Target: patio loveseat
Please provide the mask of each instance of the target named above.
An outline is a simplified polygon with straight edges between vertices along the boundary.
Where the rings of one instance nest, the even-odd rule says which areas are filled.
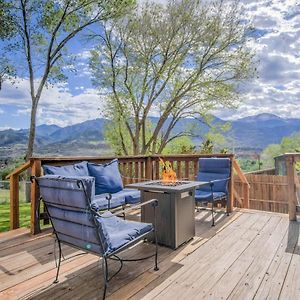
[[[134,189],[124,188],[121,175],[118,166],[118,160],[116,158],[110,162],[105,164],[97,164],[84,161],[76,164],[64,166],[57,166],[43,165],[44,175],[56,175],[64,177],[70,177],[79,179],[87,176],[95,178],[95,187],[93,201],[99,210],[108,210],[116,208],[123,207],[127,204],[138,204],[140,201],[140,191]]]

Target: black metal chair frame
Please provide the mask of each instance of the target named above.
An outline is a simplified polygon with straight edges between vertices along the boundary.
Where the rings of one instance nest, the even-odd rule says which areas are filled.
[[[123,262],[131,262],[145,260],[154,257],[154,264],[155,262],[154,270],[157,271],[159,270],[158,265],[158,244],[157,240],[156,219],[156,209],[158,205],[158,199],[152,199],[147,201],[130,207],[124,210],[124,214],[131,211],[142,207],[146,205],[152,205],[154,212],[154,222],[152,230],[128,242],[128,243],[114,251],[107,254],[102,255],[102,256],[98,253],[84,249],[70,243],[64,241],[60,241],[58,234],[53,223],[51,215],[49,214],[48,205],[54,206],[58,207],[63,205],[55,204],[55,205],[46,201],[41,197],[40,199],[44,202],[47,213],[50,219],[51,224],[58,243],[59,253],[56,277],[53,283],[57,283],[59,282],[58,278],[59,274],[62,257],[62,251],[61,244],[66,244],[73,247],[86,252],[98,255],[98,256],[102,257],[102,267],[104,282],[103,299],[105,299],[108,286],[108,284],[111,280],[114,277],[120,272],[123,266]],[[147,238],[152,233],[154,234],[155,252],[154,254],[145,257],[134,259],[126,259],[120,258],[117,254],[123,251],[132,246],[138,242]],[[64,180],[69,182],[71,181],[76,182],[79,188],[82,187],[87,203],[88,210],[92,213],[96,229],[97,225],[96,217],[107,218],[119,216],[119,212],[113,213],[112,212],[112,216],[105,216],[101,215],[98,211],[94,210],[91,204],[91,200],[88,196],[84,185],[82,180],[60,179],[54,178],[50,180],[54,180],[59,181]],[[108,259],[120,262],[120,267],[114,274],[109,277],[108,263]],[[104,253],[103,249],[104,249],[100,238],[97,234],[99,244],[101,248],[102,253]],[[40,187],[38,181],[36,181],[38,186]],[[36,179],[35,177],[30,179]]]

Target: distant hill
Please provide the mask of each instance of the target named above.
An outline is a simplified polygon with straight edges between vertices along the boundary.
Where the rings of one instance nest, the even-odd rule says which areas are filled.
[[[41,125],[37,127],[36,146],[38,155],[102,155],[110,152],[110,147],[104,143],[103,129],[109,120],[99,118],[94,120],[90,120],[66,127],[61,127],[54,125]],[[232,126],[230,131],[226,133],[228,140],[228,149],[255,149],[255,151],[259,151],[263,149],[268,145],[274,143],[280,143],[282,138],[300,130],[300,119],[284,119],[272,114],[259,114],[259,115],[242,118],[231,122]],[[26,147],[28,135],[28,129],[15,130],[9,129],[0,131],[0,157],[24,155]],[[178,122],[174,129],[174,134],[183,130],[188,126],[197,126],[199,132],[204,133],[208,130],[207,126],[193,119],[183,119]],[[215,118],[214,123],[226,123],[222,119]],[[158,119],[153,117],[150,121],[155,124]],[[194,140],[198,145],[201,141],[197,139]]]
[[[237,147],[252,147],[260,149],[263,149],[270,144],[275,144],[279,143],[283,137],[288,136],[295,132],[300,131],[300,119],[284,119],[272,114],[268,114],[264,113],[259,115],[242,118],[232,122],[232,127],[230,131],[227,135],[233,139]]]
[[[100,155],[109,151],[109,147],[103,142],[103,129],[107,121],[104,119],[95,119],[69,126],[61,127],[54,125],[41,125],[36,127],[36,143],[35,141],[37,152],[34,154],[41,155]],[[24,155],[28,138],[29,130],[27,129],[15,130],[10,129],[6,130],[0,131],[0,157]]]

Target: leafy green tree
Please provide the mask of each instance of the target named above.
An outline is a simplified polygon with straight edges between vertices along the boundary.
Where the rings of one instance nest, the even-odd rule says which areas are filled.
[[[282,139],[280,144],[272,144],[266,147],[262,153],[262,155],[261,155],[264,167],[268,168],[269,167],[274,167],[274,157],[278,156],[285,153],[297,152],[300,146],[300,132],[296,133],[295,133],[288,137],[285,137]]]
[[[0,39],[8,38],[14,36],[14,33],[15,35],[17,29],[16,29],[14,21],[13,16],[10,12],[11,7],[12,9],[12,4],[13,3],[2,0],[0,2]]]
[[[209,139],[207,139],[203,141],[200,148],[200,153],[203,154],[212,154],[213,152],[214,147],[213,142]]]
[[[283,153],[282,151],[283,151],[280,144],[271,144],[266,147],[262,153],[261,157],[265,168],[273,168],[274,166],[274,157],[275,157]]]
[[[13,17],[9,14],[9,9],[11,5],[12,4],[3,2],[3,0],[0,0],[0,40],[3,40],[2,41],[6,39],[11,38],[16,34],[16,30],[15,25],[13,21]],[[2,84],[5,80],[10,79],[15,76],[15,72],[14,68],[5,57],[1,55],[0,60],[0,91],[2,87]]]
[[[191,131],[184,129],[179,132],[174,133],[173,129],[179,120],[190,117],[197,118],[205,116],[210,110],[219,107],[232,107],[238,104],[237,86],[253,74],[252,61],[253,56],[246,44],[246,33],[248,29],[244,22],[237,1],[210,1],[188,0],[170,1],[165,5],[150,3],[142,4],[140,9],[133,11],[125,17],[113,22],[105,22],[104,30],[92,36],[99,41],[99,45],[92,52],[91,67],[94,85],[107,91],[110,96],[108,113],[111,119],[118,119],[113,130],[123,136],[125,130],[131,146],[120,139],[120,148],[123,153],[141,154],[150,153],[161,153],[167,145],[175,139],[185,136],[191,136]],[[158,121],[152,124],[151,129],[148,125],[150,115],[158,115]],[[150,128],[151,134],[147,134]]]
[[[244,172],[250,172],[254,171],[259,170],[260,166],[259,165],[259,161],[257,160],[241,158],[238,158],[238,162],[241,168]]]
[[[162,153],[165,154],[191,154],[196,153],[196,147],[193,143],[189,136],[183,136],[183,137],[175,139],[169,143],[167,145],[164,149]]]
[[[59,1],[55,0],[0,0],[1,13],[6,16],[5,22],[12,27],[14,34],[5,36],[5,41],[4,45],[1,49],[0,54],[4,52],[9,53],[8,58],[12,57],[15,53],[23,55],[24,59],[25,65],[16,66],[18,74],[29,79],[29,87],[31,99],[31,112],[30,127],[26,159],[32,156],[34,144],[36,123],[36,115],[40,99],[43,91],[47,84],[65,80],[64,67],[73,63],[67,51],[67,47],[71,40],[84,30],[96,23],[113,18],[118,17],[133,5],[133,0],[63,0]],[[9,22],[6,21],[8,17]]]

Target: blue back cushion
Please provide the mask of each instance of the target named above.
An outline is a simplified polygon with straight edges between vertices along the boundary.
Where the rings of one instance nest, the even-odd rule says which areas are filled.
[[[199,158],[199,172],[197,178],[198,181],[210,181],[223,179],[227,179],[230,175],[230,158]],[[214,183],[213,188],[213,192],[225,192],[227,195],[227,184],[228,180],[222,180]],[[211,192],[209,184],[205,186],[202,186],[199,190]]]
[[[94,193],[95,179],[92,177],[77,177],[53,175],[48,175],[37,178],[41,195],[43,199],[47,202],[57,205],[76,208],[77,209],[85,209],[88,205],[86,198],[86,195],[92,202],[94,198]],[[82,184],[83,184],[86,194],[83,189]]]
[[[106,164],[100,164],[88,163],[88,167],[89,173],[90,176],[95,177],[95,193],[96,195],[106,193],[115,193],[120,191],[123,189],[123,185],[121,175],[119,171],[118,165],[118,161],[119,160],[115,159],[110,162]]]
[[[69,243],[82,249],[91,251],[97,253],[103,253],[105,250],[100,242],[101,238],[98,230],[94,222],[93,216],[90,210],[89,203],[93,198],[94,192],[94,183],[95,179],[92,177],[68,177],[51,175],[48,175],[37,178],[41,195],[46,204],[52,222],[60,241]]]
[[[77,164],[71,165],[61,166],[59,167],[57,166],[43,165],[44,174],[47,175],[53,175],[72,176],[89,176],[88,168],[86,160]]]

